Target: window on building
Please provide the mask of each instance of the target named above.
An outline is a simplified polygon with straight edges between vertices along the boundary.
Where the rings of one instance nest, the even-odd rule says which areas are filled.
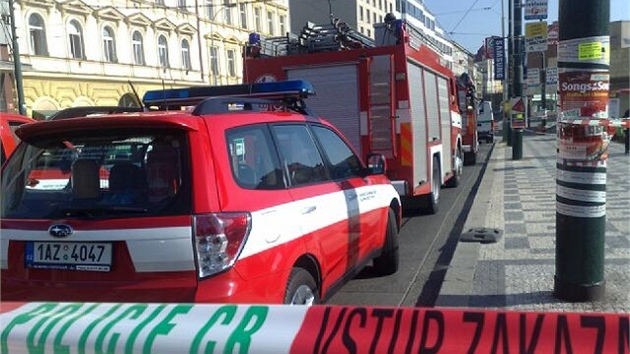
[[[217,47],[210,47],[209,49],[210,69],[211,73],[216,77],[219,73],[217,52]]]
[[[246,4],[239,4],[240,17],[241,21],[241,28],[246,29],[248,28],[247,23],[247,9]]]
[[[186,4],[186,0],[178,0],[178,6],[180,9],[187,10]]]
[[[68,24],[67,28],[68,32],[70,48],[70,53],[72,58],[79,59],[85,59],[84,46],[83,44],[82,29],[79,23],[75,20],[71,20]]]
[[[360,21],[364,21],[364,10],[362,6],[360,6],[359,9],[359,15]]]
[[[29,28],[30,44],[31,54],[38,55],[48,55],[46,35],[44,22],[41,16],[37,14],[31,14],[29,17]]]
[[[273,12],[269,11],[267,11],[267,23],[268,33],[272,35],[275,34],[274,21],[274,16]]]
[[[255,30],[258,32],[262,31],[261,30],[262,25],[261,24],[261,9],[259,8],[254,8],[254,14]]]
[[[143,38],[140,32],[139,31],[135,31],[132,35],[132,45],[133,51],[134,63],[138,65],[143,65],[145,64],[143,44]]]
[[[280,35],[285,35],[287,31],[286,28],[286,16],[282,15],[280,15],[279,18],[279,27]]]
[[[211,0],[206,0],[206,5],[205,3],[206,11],[206,15],[208,19],[213,19],[214,16],[213,11],[213,5]]]
[[[232,10],[233,4],[230,4],[231,0],[224,0],[223,2],[223,6],[222,11],[224,11],[225,15],[225,23],[229,25],[233,24],[232,14]]]
[[[190,44],[187,39],[182,39],[182,67],[187,70],[188,70],[192,69],[192,65],[190,61]]]
[[[371,15],[370,14],[370,10],[368,9],[366,9],[366,18],[368,23],[370,23],[370,19]]]
[[[158,5],[164,6],[165,5],[164,0],[155,0],[155,3]]]
[[[104,27],[102,32],[103,40],[103,52],[104,60],[108,62],[117,62],[114,32],[110,26]]]
[[[189,70],[192,68],[191,64],[190,49],[190,45],[187,39],[183,39],[181,43],[181,45],[182,65],[184,69]]]
[[[378,23],[377,16],[377,14],[375,13],[373,13],[373,22],[371,23]]]
[[[169,67],[168,49],[168,45],[166,37],[164,35],[160,35],[158,38],[158,53],[159,63],[161,67]]]
[[[230,77],[235,77],[236,75],[236,69],[235,54],[235,50],[231,49],[227,49],[227,61],[228,73]]]

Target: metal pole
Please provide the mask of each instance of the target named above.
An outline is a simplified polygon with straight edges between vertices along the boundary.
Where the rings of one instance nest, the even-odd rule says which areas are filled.
[[[14,69],[14,75],[16,84],[16,88],[18,99],[18,112],[22,115],[26,115],[26,107],[24,95],[23,80],[22,74],[21,63],[18,40],[15,23],[14,2],[13,0],[8,0],[10,21],[11,21],[11,29],[13,53]]]
[[[573,0],[559,0],[559,28],[558,63],[561,121],[558,125],[558,148],[556,190],[556,253],[554,285],[554,296],[562,300],[574,302],[595,301],[604,298],[605,291],[604,268],[604,254],[606,219],[606,161],[610,132],[607,127],[600,124],[596,119],[606,117],[608,101],[610,36],[609,37],[610,0],[581,0],[578,7]],[[580,123],[593,120],[594,125],[585,125]],[[570,117],[576,118],[577,122],[572,122]]]
[[[523,49],[522,20],[523,20],[521,0],[514,0],[513,37],[514,35],[514,59],[515,63],[514,72],[514,97],[519,97],[523,96]]]
[[[547,69],[545,51],[542,51],[541,54],[541,103],[543,110],[543,112],[546,112],[546,67]]]
[[[506,0],[508,3],[508,9],[509,21],[508,32],[509,30],[508,39],[508,79],[509,85],[508,99],[514,97],[514,71],[515,65],[514,58],[514,23],[513,19],[514,15],[513,6],[513,0]],[[506,140],[507,146],[512,146],[511,119],[511,111],[510,102],[505,105],[508,106],[507,114],[505,118],[504,133],[504,139]]]
[[[515,69],[514,80],[514,96],[517,98],[522,98],[523,94],[523,49],[522,22],[523,18],[522,11],[522,5],[521,0],[514,0],[514,18],[513,22],[515,43],[514,48]],[[524,113],[520,113],[516,115],[512,112],[512,118],[517,116],[515,120],[512,121],[512,160],[518,160],[522,159],[522,144],[523,130],[526,118]]]
[[[503,87],[502,98],[502,112],[503,110],[502,118],[503,126],[502,128],[503,140],[506,140],[507,121],[508,117],[507,113],[505,110],[506,103],[509,97],[508,94],[508,78],[506,74],[506,66],[504,62],[503,69],[503,78],[502,83]],[[501,0],[501,22],[502,40],[505,44],[506,37],[505,34],[505,27],[504,0]]]
[[[202,41],[201,36],[202,38],[201,27],[201,22],[200,18],[201,14],[199,8],[198,0],[195,0],[195,10],[196,14],[197,32],[198,52],[200,67],[201,82],[205,82],[204,72],[203,55],[202,51],[203,49]]]

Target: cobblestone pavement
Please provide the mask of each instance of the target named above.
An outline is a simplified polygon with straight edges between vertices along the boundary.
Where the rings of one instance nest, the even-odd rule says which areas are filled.
[[[501,142],[495,144],[464,229],[483,227],[502,229],[503,233],[496,243],[459,242],[442,286],[436,306],[546,311],[608,312],[630,312],[630,157],[623,154],[623,144],[611,143],[607,171],[606,204],[605,258],[604,272],[605,284],[605,297],[602,301],[571,303],[553,297],[555,266],[556,208],[556,135],[528,135],[523,137],[523,159],[512,160],[512,148]]]

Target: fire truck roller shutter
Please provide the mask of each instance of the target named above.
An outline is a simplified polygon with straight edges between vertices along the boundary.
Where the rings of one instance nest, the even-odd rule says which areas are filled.
[[[454,168],[453,164],[452,155],[453,150],[451,147],[452,142],[451,127],[452,122],[449,103],[449,92],[446,78],[438,76],[437,80],[439,100],[439,104],[441,128],[441,139],[443,144],[442,153],[442,162],[444,167],[442,171],[443,178],[448,173],[453,171]]]
[[[425,118],[425,108],[422,73],[422,69],[413,63],[408,61],[409,86],[409,90],[411,113],[412,137],[426,137],[427,126]],[[412,188],[417,186],[422,181],[428,181],[427,160],[427,143],[426,139],[416,138],[413,142],[413,183]]]
[[[308,98],[306,103],[316,114],[332,123],[346,136],[357,152],[361,152],[360,117],[358,90],[358,66],[353,64],[311,68],[290,69],[287,74],[288,79],[303,79],[309,81],[314,87],[316,95]]]

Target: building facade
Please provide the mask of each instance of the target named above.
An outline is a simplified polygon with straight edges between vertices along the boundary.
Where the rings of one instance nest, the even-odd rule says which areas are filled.
[[[472,78],[476,76],[477,67],[474,62],[474,55],[466,49],[461,45],[455,42],[452,42],[453,49],[452,54],[453,59],[452,70],[455,75],[460,75],[463,73],[467,73]]]
[[[222,0],[15,0],[15,21],[23,80],[25,103],[28,115],[42,116],[49,112],[73,106],[94,105],[139,105],[136,93],[142,95],[145,90],[189,86],[234,84],[242,82],[242,51],[250,32],[254,31],[265,35],[280,35],[289,31],[287,0],[258,2],[235,2]],[[11,101],[15,99],[14,89],[5,83],[3,88],[7,111],[18,111]],[[7,34],[11,24],[3,15],[1,25]],[[11,40],[5,39],[9,59],[12,60]],[[8,58],[2,58],[2,69],[5,73],[13,70],[5,64]]]
[[[615,21],[610,24],[610,91],[611,103],[613,115],[618,115],[614,118],[622,117],[626,111],[630,109],[630,21]]]

